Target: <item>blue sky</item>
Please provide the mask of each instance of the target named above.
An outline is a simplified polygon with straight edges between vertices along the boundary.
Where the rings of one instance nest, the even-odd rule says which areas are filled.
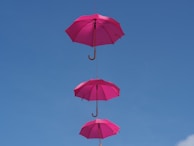
[[[107,102],[100,102],[100,118],[105,118],[110,120],[120,126],[121,130],[117,135],[103,140],[103,146],[194,146],[194,118],[193,114],[194,110],[194,94],[193,90],[194,84],[194,70],[193,66],[194,62],[194,2],[191,0],[160,0],[156,1],[152,0],[143,1],[143,0],[132,1],[122,0],[107,1],[87,0],[83,1],[73,0],[69,1],[61,0],[50,1],[42,0],[27,1],[21,0],[0,0],[0,16],[1,20],[0,27],[0,146],[64,146],[69,145],[98,146],[98,140],[88,140],[78,134],[83,124],[93,119],[90,114],[95,110],[95,102],[82,101],[78,98],[74,97],[73,90],[79,83],[96,77],[96,66],[98,66],[98,77],[113,82],[119,86],[121,90],[121,96]],[[93,53],[91,47],[77,43],[73,43],[64,31],[78,16],[99,13],[113,18],[120,22],[125,35],[113,45],[106,45],[97,47],[97,60],[92,62],[87,59],[87,55]]]

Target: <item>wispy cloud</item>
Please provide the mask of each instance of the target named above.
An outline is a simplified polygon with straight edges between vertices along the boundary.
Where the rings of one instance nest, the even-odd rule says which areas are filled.
[[[194,134],[187,137],[187,138],[179,142],[176,146],[194,146]]]

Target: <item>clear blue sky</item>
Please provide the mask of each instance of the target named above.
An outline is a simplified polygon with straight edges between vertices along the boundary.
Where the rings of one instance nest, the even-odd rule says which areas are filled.
[[[194,0],[138,0],[134,1],[122,0],[108,0],[104,1],[100,0],[87,0],[83,1],[73,0],[57,0],[53,1],[47,0],[35,0],[31,1],[21,0],[0,0],[0,36],[0,146],[98,146],[98,140],[88,140],[78,134],[83,124],[93,119],[90,114],[95,110],[95,102],[84,101],[74,97],[73,90],[80,82],[95,78],[96,74],[96,66],[98,66],[98,76],[103,79],[113,82],[119,86],[121,90],[121,96],[110,101],[106,102],[100,102],[100,118],[106,118],[119,125],[121,129],[118,135],[103,140],[103,146],[194,146],[194,97]],[[108,45],[97,47],[97,60],[93,62],[87,59],[87,55],[93,53],[91,47],[77,43],[73,43],[64,31],[78,16],[99,13],[103,15],[111,17],[119,21],[126,35],[113,45]]]

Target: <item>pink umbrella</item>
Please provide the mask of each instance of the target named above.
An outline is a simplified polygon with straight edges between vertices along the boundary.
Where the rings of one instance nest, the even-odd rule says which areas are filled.
[[[101,79],[91,79],[91,80],[84,82],[80,83],[76,88],[75,86],[74,92],[75,96],[76,96],[89,101],[96,101],[96,115],[92,114],[93,117],[97,117],[98,115],[98,100],[109,100],[116,97],[120,95],[120,89],[116,85],[111,82],[106,81]]]
[[[112,122],[106,119],[95,119],[95,120],[88,122],[81,128],[80,135],[81,135],[89,139],[92,138],[99,138],[100,140],[106,138],[110,136],[116,135],[120,129],[119,126],[118,126]],[[100,144],[101,146],[101,141]]]
[[[90,60],[94,60],[96,56],[96,46],[108,44],[113,44],[120,38],[124,35],[124,33],[121,28],[119,23],[115,20],[112,18],[98,14],[92,14],[94,15],[89,15],[81,16],[78,18],[65,30],[73,42],[81,43],[87,45],[94,47],[94,57],[92,58],[89,56],[88,56]]]

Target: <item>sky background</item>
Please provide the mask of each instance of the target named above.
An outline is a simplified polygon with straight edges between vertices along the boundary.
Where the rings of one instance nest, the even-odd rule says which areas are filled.
[[[100,114],[99,118],[108,119],[120,126],[120,132],[116,135],[103,140],[103,146],[194,146],[194,41],[194,0],[138,0],[134,1],[122,0],[108,0],[104,1],[100,0],[86,0],[82,1],[74,0],[69,1],[63,0],[35,0],[31,1],[21,0],[0,0],[0,36],[0,146],[98,146],[98,139],[89,140],[79,135],[80,128],[87,122],[93,120],[91,113],[95,111],[95,102],[90,102],[83,100],[74,96],[73,90],[79,83],[96,77],[96,65],[98,69],[98,77],[114,83],[120,87],[121,92],[119,97],[106,102],[102,100],[99,104]],[[92,47],[72,42],[64,31],[77,17],[82,16],[97,13],[116,19],[121,25],[125,35],[113,45],[106,45],[97,47],[97,59],[94,61],[88,61],[87,55],[93,53]]]

